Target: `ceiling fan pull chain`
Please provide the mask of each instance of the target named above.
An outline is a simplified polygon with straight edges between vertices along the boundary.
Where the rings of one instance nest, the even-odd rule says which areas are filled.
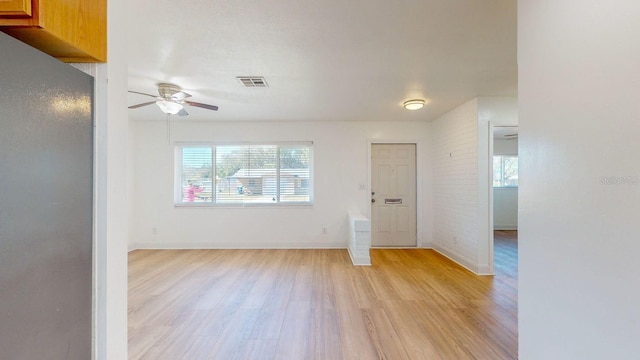
[[[170,118],[170,114],[167,113],[166,116],[167,137],[168,144],[170,145],[171,143],[171,135]]]

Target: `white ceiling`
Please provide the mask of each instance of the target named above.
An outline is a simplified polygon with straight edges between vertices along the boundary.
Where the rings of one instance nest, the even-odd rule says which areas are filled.
[[[500,126],[492,128],[494,129],[493,131],[494,139],[509,140],[513,140],[518,138],[519,130],[520,129],[516,126]]]
[[[133,0],[128,2],[129,89],[156,95],[156,83],[170,82],[178,85],[194,96],[190,100],[220,106],[217,112],[190,107],[188,120],[325,120],[330,121],[371,120],[430,121],[475,96],[515,95],[517,85],[516,42],[516,0],[315,0],[218,0]],[[130,119],[165,119],[155,105],[129,110]],[[236,76],[265,76],[269,88],[243,88]],[[410,112],[401,108],[402,101],[420,97],[429,101],[423,110]],[[140,95],[129,94],[129,105],[154,100]]]

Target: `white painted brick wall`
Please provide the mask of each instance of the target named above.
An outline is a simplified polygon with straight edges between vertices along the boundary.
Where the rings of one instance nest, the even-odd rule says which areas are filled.
[[[369,219],[358,213],[351,213],[348,215],[349,221],[350,232],[348,249],[353,265],[371,265],[370,257],[371,237],[371,224]]]
[[[434,248],[442,253],[472,270],[477,271],[478,247],[478,104],[478,98],[471,100],[437,119],[432,125],[432,145],[434,200]]]

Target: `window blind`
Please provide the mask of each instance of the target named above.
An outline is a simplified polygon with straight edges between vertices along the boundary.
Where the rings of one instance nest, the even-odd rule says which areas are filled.
[[[312,200],[312,143],[302,144],[230,144],[205,146],[201,145],[179,145],[177,149],[181,155],[176,166],[177,175],[176,202],[185,205],[201,203],[202,204],[310,204]]]

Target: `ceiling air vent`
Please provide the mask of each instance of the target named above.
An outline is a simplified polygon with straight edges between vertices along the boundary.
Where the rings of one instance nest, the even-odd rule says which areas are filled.
[[[255,77],[257,76],[247,77],[243,76],[241,77],[237,77],[240,82],[246,87],[268,87],[268,85],[264,77]]]

